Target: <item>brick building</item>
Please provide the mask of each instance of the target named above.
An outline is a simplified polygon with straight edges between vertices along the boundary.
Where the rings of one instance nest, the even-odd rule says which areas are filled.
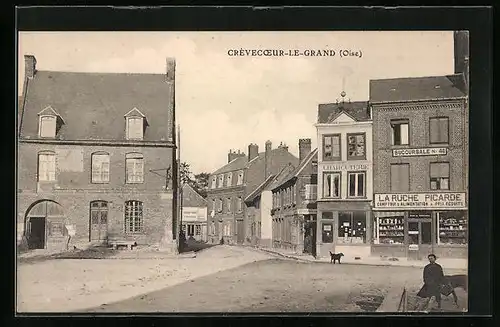
[[[317,149],[311,150],[311,139],[299,139],[299,156],[300,164],[295,168],[276,178],[269,188],[272,190],[272,209],[271,211],[273,248],[280,248],[289,249],[299,253],[309,253],[316,256],[316,216],[317,212],[316,208],[317,192],[317,169],[318,153]]]
[[[25,56],[25,75],[22,102],[19,108],[18,135],[18,168],[17,221],[18,241],[24,240],[30,248],[52,248],[63,249],[68,245],[93,242],[100,243],[114,238],[135,240],[139,244],[157,245],[174,250],[175,234],[174,213],[172,175],[175,160],[174,105],[175,61],[167,59],[166,74],[84,73],[79,72],[37,71],[35,56]]]
[[[317,130],[318,144],[318,177],[317,224],[316,253],[317,257],[329,256],[329,251],[336,253],[342,252],[347,256],[358,256],[365,257],[370,255],[372,184],[373,161],[372,156],[372,123],[368,102],[364,101],[351,102],[342,100],[336,103],[320,104],[318,110]],[[340,95],[345,98],[345,92]]]
[[[207,201],[187,183],[182,185],[182,195],[181,199],[182,211],[182,218],[181,222],[183,230],[187,239],[193,238],[197,241],[207,242]]]
[[[467,236],[468,232],[467,201],[468,169],[468,108],[464,75],[460,73],[447,76],[439,76],[374,80],[370,81],[370,99],[373,115],[373,126],[374,154],[376,161],[374,167],[374,206],[375,226],[372,253],[376,255],[385,254],[396,256],[406,256],[417,259],[424,258],[431,252],[444,257],[467,257]]]
[[[211,174],[209,178],[209,188],[207,194],[207,199],[209,207],[209,240],[215,244],[223,238],[226,243],[239,243],[250,242],[251,228],[253,221],[246,220],[246,206],[243,199],[265,181],[270,175],[277,174],[282,168],[290,163],[297,165],[298,158],[290,153],[287,146],[281,145],[273,150],[271,142],[267,141],[265,145],[265,151],[259,153],[259,148],[257,144],[249,144],[248,149],[248,156],[243,153],[230,151],[228,155],[228,163]]]

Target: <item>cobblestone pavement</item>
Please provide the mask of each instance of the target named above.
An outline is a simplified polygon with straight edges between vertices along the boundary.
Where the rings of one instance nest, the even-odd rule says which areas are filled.
[[[95,312],[373,312],[381,304],[389,287],[397,285],[408,285],[408,281],[413,281],[416,288],[420,284],[422,271],[418,268],[410,267],[393,267],[319,264],[279,259],[260,261],[192,280],[181,284],[119,302],[106,304],[88,311]]]

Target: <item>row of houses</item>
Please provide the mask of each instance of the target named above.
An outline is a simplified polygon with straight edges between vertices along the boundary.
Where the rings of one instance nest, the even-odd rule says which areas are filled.
[[[244,243],[310,253],[317,257],[328,256],[329,251],[354,256],[384,255],[401,257],[420,258],[432,252],[445,257],[467,257],[468,221],[467,208],[468,186],[468,53],[455,38],[455,75],[370,80],[369,101],[346,101],[344,91],[339,102],[319,105],[317,119],[317,149],[311,149],[311,139],[299,140],[299,158],[288,152],[288,148],[282,145],[273,150],[270,141],[266,142],[265,151],[259,154],[257,144],[248,145],[248,156],[240,152],[230,151],[227,164],[212,174],[208,195],[210,231],[207,238],[213,242]]]

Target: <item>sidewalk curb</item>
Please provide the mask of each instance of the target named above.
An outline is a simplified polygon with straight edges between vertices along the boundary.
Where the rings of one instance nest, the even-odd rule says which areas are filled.
[[[292,259],[297,261],[313,263],[332,264],[327,261],[323,261],[313,258],[302,258],[292,255],[290,255],[267,249],[246,246],[244,247],[248,248],[253,249],[257,251],[260,251],[272,254],[289,259]],[[373,266],[390,267],[388,266],[395,267],[399,267],[420,268],[424,268],[425,264],[399,264],[391,262],[379,262],[381,263],[373,262],[365,262],[359,261],[361,262],[344,262],[341,264],[350,265],[362,265]],[[450,269],[463,270],[467,270],[467,267],[465,267],[457,268],[459,267],[449,268]]]

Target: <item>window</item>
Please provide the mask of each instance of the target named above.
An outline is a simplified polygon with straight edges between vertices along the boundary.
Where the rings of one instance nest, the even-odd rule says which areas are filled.
[[[139,233],[143,231],[143,203],[139,201],[132,200],[125,203],[125,233]]]
[[[347,243],[351,244],[362,243],[366,243],[366,213],[363,211],[357,211],[353,212],[339,212],[338,236],[337,243]]]
[[[109,183],[109,175],[110,163],[109,154],[105,153],[94,153],[91,157],[92,176],[91,177],[92,183]]]
[[[221,212],[222,212],[223,208],[223,201],[224,200],[220,199],[218,201],[218,210],[216,211]]]
[[[217,212],[216,201],[216,199],[212,199],[212,210],[215,212]]]
[[[187,236],[194,236],[195,225],[193,225],[189,224],[191,225],[187,225]]]
[[[39,135],[40,137],[49,138],[54,138],[56,134],[57,122],[57,117],[55,116],[40,116],[39,123]]]
[[[449,190],[449,178],[450,174],[449,169],[449,162],[442,162],[440,163],[430,163],[430,186],[431,190]]]
[[[143,172],[144,168],[143,161],[143,155],[139,153],[130,153],[126,155],[126,183],[143,183]]]
[[[239,171],[238,173],[237,180],[237,185],[242,185],[243,183],[243,178],[244,174],[243,171]]]
[[[391,121],[392,135],[392,144],[395,145],[408,145],[409,143],[409,122],[406,118],[405,120],[397,120]]]
[[[322,242],[325,243],[333,243],[333,224],[331,223],[323,223],[322,226]]]
[[[236,201],[236,206],[237,212],[241,212],[242,210],[242,198],[240,197],[238,197]]]
[[[326,173],[324,174],[323,185],[324,189],[323,190],[323,197],[326,198],[339,198],[340,196],[340,180],[341,174],[339,173]]]
[[[317,196],[317,185],[314,185],[308,184],[306,185],[305,186],[305,200],[316,200]]]
[[[226,211],[227,213],[231,213],[231,198],[227,198],[226,201]]]
[[[230,222],[226,222],[224,225],[223,231],[223,235],[226,236],[231,236],[231,224]]]
[[[438,212],[437,215],[438,216],[437,223],[437,240],[438,244],[467,244],[468,234],[468,225],[467,218],[465,212],[457,211],[447,211],[445,212]]]
[[[341,160],[341,152],[340,141],[341,137],[339,133],[334,135],[325,135],[323,138],[323,160]]]
[[[225,175],[222,174],[218,175],[218,186],[219,188],[223,187],[224,177],[224,176]]]
[[[348,173],[348,197],[363,197],[365,196],[366,174],[365,172],[354,172],[352,173]]]
[[[347,147],[347,156],[348,160],[353,160],[366,159],[366,133],[359,133],[357,134],[347,134],[347,138],[348,142]]]
[[[143,138],[144,126],[143,118],[139,117],[130,117],[128,118],[127,119],[127,139],[132,140],[142,140]]]
[[[396,192],[408,192],[410,188],[409,185],[409,164],[391,164],[390,179],[391,177],[391,191]]]
[[[195,224],[195,234],[196,236],[200,236],[201,234],[201,225],[197,224],[196,226]]]
[[[227,174],[226,178],[226,182],[228,187],[232,186],[232,174],[231,172]]]
[[[214,189],[216,188],[216,184],[217,180],[216,176],[212,176],[211,179],[211,188]]]
[[[38,181],[56,181],[55,175],[56,171],[56,164],[55,159],[56,161],[55,153],[51,152],[42,152],[38,154]]]
[[[429,124],[430,132],[429,130],[430,138],[430,144],[445,144],[449,143],[449,121],[448,117],[435,117],[429,119]]]

